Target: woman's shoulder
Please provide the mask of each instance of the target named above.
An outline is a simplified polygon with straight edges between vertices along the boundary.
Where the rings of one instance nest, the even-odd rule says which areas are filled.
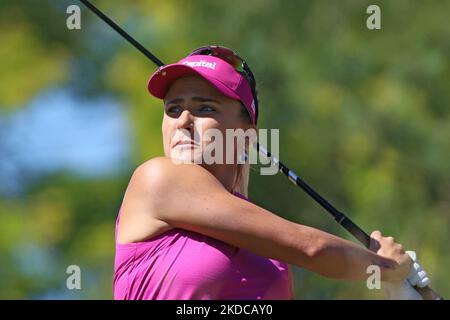
[[[171,182],[173,175],[177,169],[169,158],[163,157],[157,157],[148,160],[138,166],[134,171],[132,175],[129,183],[128,188],[132,192],[136,192],[140,193],[146,191],[150,193],[154,193],[153,191],[161,190],[162,187]]]
[[[134,171],[130,181],[130,185],[135,186],[140,189],[155,194],[163,195],[168,193],[162,191],[175,191],[174,186],[181,188],[184,186],[188,186],[193,183],[212,184],[216,185],[220,182],[208,171],[199,165],[195,164],[190,164],[178,163],[167,157],[156,157],[146,161],[138,166]]]
[[[186,201],[180,198],[185,198],[188,193],[191,200],[195,195],[192,190],[192,186],[203,184],[211,186],[212,183],[219,183],[214,176],[205,169],[197,165],[191,164],[177,164],[165,157],[158,157],[147,160],[136,168],[133,173],[125,193],[122,204],[121,217],[118,227],[119,243],[140,241],[159,234],[171,229],[172,227],[165,218],[170,211],[175,207],[177,212],[181,212],[186,205]]]
[[[212,176],[208,171],[199,165],[195,164],[185,163],[179,163],[167,157],[155,157],[146,161],[141,164],[134,170],[133,175],[143,176],[146,177],[151,176],[152,178],[169,177],[176,175],[182,172],[189,174],[197,173],[198,174],[208,174]]]
[[[141,178],[139,179],[141,182],[145,181],[149,181],[146,178],[152,177],[153,179],[157,179],[161,177],[165,177],[174,169],[173,166],[174,165],[170,159],[166,157],[156,157],[148,160],[137,166],[133,173],[131,181],[132,180],[133,182],[133,178]]]
[[[126,189],[119,214],[117,228],[118,232],[117,237],[117,243],[121,244],[142,241],[155,236],[171,229],[168,224],[156,218],[152,213],[150,204],[154,194],[158,187],[163,181],[164,171],[167,170],[169,159],[159,157],[148,160],[137,167],[134,171]],[[161,193],[158,197],[161,198]]]

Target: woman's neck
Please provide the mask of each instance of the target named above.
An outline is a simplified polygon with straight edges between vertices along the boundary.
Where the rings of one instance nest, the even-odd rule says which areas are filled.
[[[216,165],[210,165],[205,166],[205,170],[206,169],[217,178],[228,191],[232,192],[233,190],[237,172],[237,165],[235,164],[220,164]]]

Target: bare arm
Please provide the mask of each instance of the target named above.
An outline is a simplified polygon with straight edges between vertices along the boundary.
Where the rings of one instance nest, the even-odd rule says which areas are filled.
[[[200,233],[222,241],[237,247],[244,248],[259,255],[279,260],[305,268],[326,277],[341,279],[363,280],[367,278],[366,268],[370,265],[377,265],[381,267],[383,280],[391,280],[399,275],[389,272],[397,267],[397,263],[391,259],[385,258],[351,242],[322,231],[286,220],[265,209],[236,197],[226,190],[220,182],[205,169],[197,165],[176,165],[166,158],[155,158],[141,165],[134,173],[128,189],[144,201],[147,212],[155,218],[165,222],[172,226]]]

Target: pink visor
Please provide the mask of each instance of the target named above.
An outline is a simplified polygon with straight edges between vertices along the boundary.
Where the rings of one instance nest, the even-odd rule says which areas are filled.
[[[193,55],[185,58],[176,63],[163,66],[158,69],[150,78],[148,82],[148,89],[151,94],[157,98],[164,99],[167,92],[172,82],[183,76],[190,74],[198,74],[214,86],[218,90],[226,96],[241,101],[246,108],[250,116],[252,123],[256,123],[256,117],[255,104],[250,86],[246,79],[229,64],[225,61],[217,57],[206,55]]]

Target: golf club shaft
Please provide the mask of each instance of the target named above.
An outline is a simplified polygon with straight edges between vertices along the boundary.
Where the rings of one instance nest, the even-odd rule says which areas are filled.
[[[344,214],[338,210],[316,192],[303,181],[291,170],[277,159],[271,155],[269,152],[258,144],[256,146],[257,150],[261,152],[275,164],[278,165],[279,170],[283,172],[290,180],[302,189],[315,200],[333,216],[339,224],[343,226],[347,230],[368,249],[370,245],[370,236],[365,232]],[[137,41],[87,0],[79,0],[85,5],[106,23],[121,35],[135,47],[159,67],[163,66],[164,64]],[[416,288],[425,299],[441,300],[443,298],[429,287],[421,288]]]
[[[353,235],[356,239],[360,241],[365,247],[369,248],[371,240],[370,236],[365,232],[350,219],[344,214],[338,210],[326,200],[307,184],[296,174],[274,156],[267,150],[263,147],[256,143],[256,149],[260,152],[271,161],[274,165],[278,166],[278,169],[288,177],[290,181],[297,185],[302,189],[317,202],[335,218],[337,222]]]
[[[159,67],[165,64],[156,57],[137,41],[126,32],[96,7],[87,0],[79,0],[100,18],[117,32],[121,35],[137,49],[141,52],[146,56]]]

